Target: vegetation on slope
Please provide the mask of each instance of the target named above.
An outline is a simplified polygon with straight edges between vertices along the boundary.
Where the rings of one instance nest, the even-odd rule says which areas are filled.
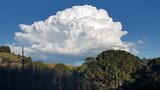
[[[7,59],[17,62],[15,61],[19,61],[23,58],[19,55],[17,55],[9,53],[4,52],[0,52],[0,58],[9,58]]]
[[[11,67],[1,67],[0,70],[0,90],[110,90],[114,89],[121,90],[121,89],[126,90],[139,90],[152,89],[156,90],[160,89],[160,58],[147,59],[143,59],[143,60],[136,56],[132,55],[132,54],[125,51],[117,50],[107,50],[99,54],[96,58],[94,57],[90,57],[86,58],[84,63],[80,66],[76,66],[66,65],[62,63],[54,64],[46,64],[41,61],[35,61],[34,63],[30,57],[26,57],[23,59],[26,65],[23,65],[19,68],[11,66],[13,62],[10,62]],[[14,54],[7,53],[3,51],[4,52],[0,52],[1,53],[6,53],[4,54],[3,55],[3,60],[5,56],[9,60],[15,59],[17,55],[14,57]],[[20,61],[22,61],[22,58],[19,58]],[[18,63],[22,65],[22,62]]]

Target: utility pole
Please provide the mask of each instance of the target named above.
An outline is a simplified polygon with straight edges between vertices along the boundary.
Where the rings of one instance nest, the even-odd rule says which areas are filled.
[[[22,45],[22,68],[24,68],[24,47]]]

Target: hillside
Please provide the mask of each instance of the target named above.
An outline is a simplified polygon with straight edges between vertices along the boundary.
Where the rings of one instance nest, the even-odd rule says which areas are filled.
[[[3,67],[17,68],[21,68],[22,66],[22,57],[19,55],[17,55],[9,53],[4,52],[0,52],[0,66]]]
[[[13,53],[12,54],[9,46],[0,46],[0,59],[3,60],[4,64],[6,62],[8,62],[12,63],[19,62],[23,59],[22,58],[20,55],[17,55]],[[5,62],[4,63],[4,61],[5,61]]]
[[[15,62],[19,61],[23,58],[19,55],[17,55],[9,53],[4,52],[0,52],[0,58],[7,58],[12,61]]]

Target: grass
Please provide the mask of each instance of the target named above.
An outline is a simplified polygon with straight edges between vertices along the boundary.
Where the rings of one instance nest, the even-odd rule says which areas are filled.
[[[12,54],[10,53],[0,52],[0,58],[8,58],[8,59],[12,61],[10,62],[18,62],[23,58],[19,55]],[[54,68],[56,64],[57,63],[46,63],[47,67],[51,69],[55,69]],[[65,65],[71,69],[75,68],[74,67],[73,65],[65,64]]]
[[[7,58],[13,61],[20,61],[21,60],[21,56],[20,56],[13,54],[2,52],[0,52],[0,58]]]

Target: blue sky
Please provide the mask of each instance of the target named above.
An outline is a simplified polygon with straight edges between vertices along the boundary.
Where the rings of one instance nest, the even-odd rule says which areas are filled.
[[[160,56],[160,21],[160,1],[158,0],[1,0],[0,3],[0,45],[8,44],[12,44],[16,41],[13,39],[15,36],[15,32],[19,32],[20,31],[19,24],[32,24],[33,22],[47,19],[50,16],[56,14],[56,12],[61,11],[67,8],[78,5],[85,5],[85,4],[94,6],[98,8],[99,9],[104,9],[107,11],[114,21],[119,21],[122,23],[123,29],[124,30],[128,32],[128,34],[122,38],[125,41],[136,42],[140,40],[145,42],[145,44],[137,46],[139,48],[138,51],[140,52],[139,56],[142,57],[156,57]]]

